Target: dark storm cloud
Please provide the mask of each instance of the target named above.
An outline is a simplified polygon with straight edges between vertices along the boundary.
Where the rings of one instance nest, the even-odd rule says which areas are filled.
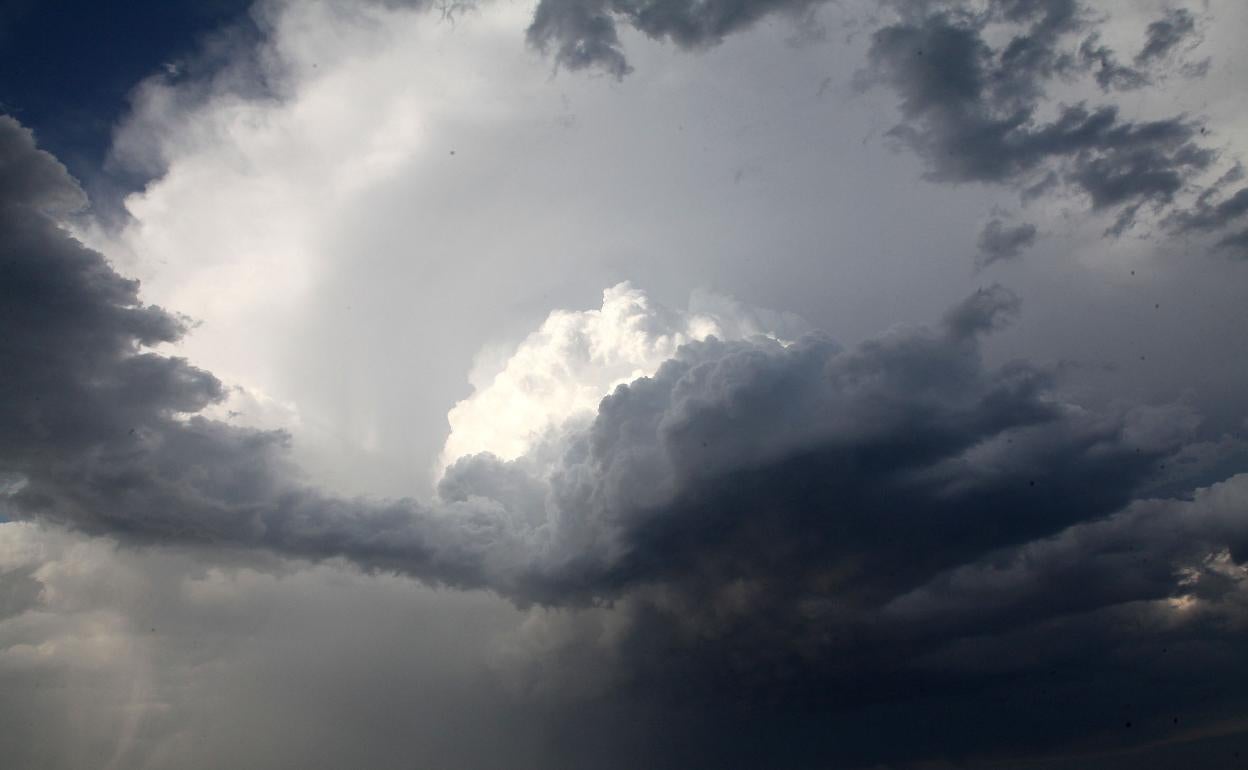
[[[1218,229],[1248,213],[1248,188],[1242,188],[1218,204],[1211,205],[1207,201],[1201,201],[1201,205],[1191,211],[1180,214],[1177,219],[1182,228],[1193,230],[1207,230]]]
[[[1248,487],[1248,476],[1239,476],[1198,491],[1192,501],[1158,500],[1139,502],[1106,519],[1074,526],[1058,535],[992,554],[979,562],[946,572],[926,585],[891,602],[885,613],[911,618],[921,615],[948,627],[965,622],[980,630],[986,627],[1034,622],[1041,618],[1099,609],[1125,602],[1170,599],[1182,594],[1218,600],[1243,587],[1234,576],[1248,557],[1248,518],[1241,510]]]
[[[553,476],[551,552],[559,569],[546,574],[549,591],[612,591],[649,583],[715,587],[752,579],[805,591],[825,580],[837,585],[837,601],[865,600],[1000,547],[1051,534],[1070,524],[1104,516],[1123,506],[1159,460],[1175,450],[1187,426],[1185,414],[1142,431],[1132,415],[1095,417],[1055,399],[1046,373],[1020,363],[989,370],[980,361],[979,337],[1000,327],[1017,309],[1017,298],[998,287],[978,292],[947,313],[940,330],[902,329],[847,351],[816,335],[787,348],[775,343],[701,343],[688,345],[653,377],[623,386],[603,401],[593,427],[573,441]],[[450,481],[498,462],[483,455],[462,460],[448,475]]]
[[[555,61],[571,69],[597,68],[620,78],[632,71],[619,40],[618,25],[625,24],[656,40],[669,40],[684,48],[696,49],[718,45],[726,36],[744,30],[768,14],[785,13],[804,24],[812,24],[810,13],[822,0],[713,0],[709,3],[686,0],[660,0],[656,3],[633,0],[542,0],[528,31],[529,42],[542,50],[554,49]],[[1069,56],[1056,57],[1052,43],[1058,36],[1082,27],[1082,11],[1076,0],[1047,0],[1043,2],[1021,2],[1017,0],[997,0],[990,14],[1015,23],[1037,21],[1031,34],[1014,39],[1007,56],[1015,67],[1052,71],[1055,66],[1070,67],[1073,63]],[[916,8],[936,6],[961,8],[962,2],[929,3],[904,0],[887,4],[907,13]]]
[[[1016,257],[1036,241],[1037,229],[1034,224],[1024,223],[1014,226],[1008,226],[999,219],[995,218],[987,223],[980,233],[977,243],[979,251],[979,264],[984,267],[997,261]]]
[[[1193,650],[1236,645],[1244,627],[1247,477],[1236,477],[1185,500],[1131,501],[1182,444],[1196,418],[1183,408],[1096,415],[1059,400],[1044,372],[1018,363],[991,370],[980,361],[978,340],[1017,312],[1010,293],[988,288],[951,310],[938,330],[899,330],[849,351],[814,336],[793,345],[707,342],[688,346],[654,376],[622,387],[604,401],[589,433],[573,443],[554,475],[552,560],[536,598],[565,604],[582,592],[613,599],[618,610],[609,630],[572,628],[558,655],[578,661],[586,648],[602,653],[589,667],[614,671],[620,690],[680,724],[681,735],[658,733],[713,766],[755,766],[766,759],[786,767],[942,758],[995,767],[1048,751],[1122,748],[1139,739],[1121,728],[1127,720],[1149,725],[1149,739],[1175,736],[1174,715],[1196,724],[1243,702],[1233,685],[1196,701],[1197,681],[1248,681],[1248,668],[1230,659],[1192,660]],[[497,494],[532,499],[531,489],[515,491],[514,466],[481,456],[462,460],[449,475],[498,473]],[[1140,694],[1137,679],[1147,665],[1152,691]],[[681,766],[670,753],[646,761]],[[542,672],[561,660],[540,660]],[[1077,735],[1085,746],[1061,743]]]
[[[1234,231],[1236,227],[1242,228],[1248,211],[1248,188],[1242,188],[1216,202],[1211,202],[1218,197],[1218,188],[1227,183],[1237,181],[1242,177],[1242,170],[1238,166],[1231,173],[1223,177],[1222,184],[1212,188],[1200,196],[1195,206],[1172,213],[1167,220],[1167,224],[1180,233],[1217,233],[1233,230],[1216,241],[1216,245],[1240,258],[1248,257],[1248,230],[1241,229]]]
[[[1240,709],[1248,670],[1234,653],[1245,630],[1248,477],[1236,477],[1184,500],[1129,502],[1181,442],[1194,417],[1182,409],[1095,416],[1056,399],[1044,374],[1017,364],[992,372],[978,361],[977,336],[996,328],[1014,311],[1015,301],[1001,290],[985,290],[951,311],[940,330],[902,330],[848,352],[812,337],[791,348],[711,342],[688,347],[653,378],[622,387],[604,402],[585,445],[570,452],[554,497],[575,526],[581,565],[564,562],[562,591],[595,587],[617,602],[611,626],[567,629],[556,660],[539,660],[542,673],[597,650],[581,676],[613,670],[618,690],[658,715],[655,742],[689,752],[662,751],[645,763],[677,767],[695,757],[709,766],[851,766],[939,759],[969,766],[1015,766],[1020,758],[1125,748],[1144,740],[1182,739],[1182,730]]]
[[[1143,85],[1142,75],[1126,72],[1094,37],[1085,39],[1077,56],[1064,49],[1064,42],[1085,27],[1073,1],[1044,4],[996,4],[997,14],[978,15],[956,10],[910,16],[875,32],[870,51],[871,69],[862,82],[885,84],[899,93],[904,121],[889,133],[926,160],[929,180],[948,182],[989,182],[1032,188],[1040,181],[1050,188],[1059,182],[1088,196],[1094,209],[1118,212],[1113,232],[1128,228],[1143,205],[1167,206],[1182,188],[1215,162],[1215,153],[1198,145],[1199,125],[1181,116],[1152,121],[1122,119],[1116,106],[1059,105],[1053,121],[1037,120],[1047,80],[1093,63],[1095,76],[1104,88]],[[998,18],[1017,25],[1015,36],[996,49],[983,36],[987,25]]]
[[[617,24],[622,22],[657,40],[669,40],[684,48],[702,48],[718,44],[727,36],[746,28],[768,14],[784,12],[800,17],[819,0],[711,0],[704,2],[689,0],[662,0],[658,2],[641,2],[637,0],[541,0],[527,34],[530,44],[544,51],[552,51],[556,62],[572,70],[598,68],[618,78],[627,75],[631,70],[620,43]]]
[[[622,51],[615,22],[605,2],[585,3],[578,0],[553,0],[539,4],[527,33],[529,43],[544,51],[554,48],[553,54],[556,62],[572,70],[578,70],[597,67],[620,78],[632,70]]]
[[[809,14],[822,0],[748,0],[744,2],[671,0],[643,3],[632,0],[542,0],[527,33],[530,43],[544,51],[552,51],[557,62],[573,70],[596,68],[620,78],[632,71],[622,48],[618,29],[623,23],[656,40],[669,40],[684,48],[704,48],[719,44],[726,36],[741,31],[769,14],[786,13],[805,24],[813,24]],[[1101,88],[1133,89],[1150,83],[1145,72],[1119,63],[1113,50],[1100,43],[1100,37],[1093,31],[1076,50],[1062,50],[1059,46],[1064,37],[1093,27],[1092,14],[1077,0],[993,0],[984,13],[970,12],[968,3],[901,0],[885,4],[907,17],[917,17],[931,8],[981,22],[1003,22],[1025,27],[1001,52],[1001,63],[1027,78],[1044,78],[1091,68]],[[1195,17],[1187,10],[1174,10],[1148,27],[1146,44],[1134,59],[1139,68],[1163,59],[1180,42],[1194,33]]]
[[[554,475],[552,553],[569,555],[562,570],[548,574],[551,590],[613,589],[651,582],[719,585],[750,578],[795,586],[835,577],[841,599],[893,589],[939,566],[960,562],[986,550],[1050,533],[1068,524],[1109,513],[1130,499],[1130,491],[1170,447],[1127,438],[1123,421],[1072,413],[1053,399],[1045,373],[1020,364],[987,371],[980,362],[977,337],[996,328],[1017,308],[1014,296],[996,288],[979,292],[948,313],[941,330],[899,331],[847,352],[816,336],[785,349],[780,344],[707,342],[688,346],[653,377],[623,387],[603,401],[595,425],[573,445]],[[1036,499],[1036,483],[1064,499],[1059,511]]]
[[[0,165],[4,172],[0,189],[0,201],[7,209],[22,207],[54,213],[71,212],[86,206],[86,198],[69,176],[65,168],[49,155],[35,150],[32,136],[11,118],[5,117],[0,122]]]
[[[114,273],[99,255],[86,250],[66,235],[48,214],[82,206],[86,201],[64,168],[49,155],[36,149],[30,133],[8,117],[0,119],[0,163],[4,171],[0,194],[4,231],[1,291],[6,332],[3,343],[4,393],[1,408],[6,429],[0,442],[12,451],[37,447],[41,453],[78,452],[111,434],[142,426],[146,412],[173,409],[194,412],[220,396],[220,386],[213,378],[176,360],[138,352],[140,346],[173,341],[184,331],[181,320],[157,308],[141,306],[137,300],[137,284]]]
[[[1192,13],[1184,9],[1174,9],[1167,12],[1163,18],[1153,22],[1147,27],[1147,41],[1135,58],[1136,66],[1143,66],[1164,58],[1180,43],[1194,35],[1196,30],[1196,20]]]

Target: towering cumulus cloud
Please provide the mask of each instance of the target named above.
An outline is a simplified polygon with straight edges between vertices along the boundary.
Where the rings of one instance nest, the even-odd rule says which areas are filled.
[[[456,405],[448,416],[452,430],[442,454],[442,468],[460,456],[488,451],[501,459],[512,460],[526,453],[543,435],[574,419],[591,419],[602,398],[618,386],[652,374],[684,344],[714,336],[722,340],[790,334],[805,327],[801,319],[785,314],[746,308],[731,299],[704,293],[696,294],[688,312],[674,312],[653,303],[644,293],[626,283],[605,290],[601,309],[578,312],[556,311],[507,359],[506,366],[469,398]]]
[[[1199,487],[1181,469],[1168,480],[1183,497],[1146,499],[1161,465],[1197,455],[1187,443],[1199,418],[1183,407],[1091,411],[1062,396],[1050,371],[1022,361],[989,366],[980,343],[1020,312],[1018,297],[1000,286],[983,288],[949,310],[934,328],[899,327],[847,349],[819,333],[796,334],[797,320],[706,297],[687,312],[667,311],[627,284],[607,290],[600,310],[554,313],[475,394],[454,408],[438,494],[431,502],[348,500],[324,494],[300,478],[285,457],[285,435],[230,427],[199,414],[224,394],[215,377],[156,349],[184,333],[185,320],[139,300],[139,287],[60,229],[58,218],[84,204],[77,185],[19,124],[0,120],[0,296],[6,334],[0,339],[0,457],[5,513],[143,542],[216,544],[311,559],[343,557],[368,570],[399,572],[434,584],[489,589],[532,611],[509,645],[512,675],[538,679],[538,692],[666,715],[651,744],[688,747],[617,759],[651,765],[804,766],[945,756],[992,763],[1023,753],[1120,749],[1138,742],[1120,724],[1149,724],[1150,740],[1177,740],[1241,701],[1247,668],[1232,651],[1245,626],[1248,476]],[[489,423],[503,403],[517,405],[514,419]],[[1149,687],[1132,684],[1147,669]]]

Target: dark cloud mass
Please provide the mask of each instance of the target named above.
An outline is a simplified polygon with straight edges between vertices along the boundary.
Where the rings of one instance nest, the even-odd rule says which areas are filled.
[[[799,16],[816,4],[817,0],[713,0],[704,3],[691,0],[661,0],[657,2],[640,2],[636,0],[541,0],[527,33],[529,42],[541,50],[552,50],[556,62],[572,70],[598,68],[618,78],[627,75],[631,70],[620,43],[617,22],[623,22],[654,39],[669,40],[685,48],[707,47],[718,44],[728,35],[743,30],[768,14],[784,12]]]
[[[187,322],[139,299],[139,287],[61,229],[57,217],[85,203],[73,179],[15,120],[0,119],[0,314],[0,460],[9,517],[40,519],[142,542],[219,544],[314,559],[343,556],[365,569],[395,571],[439,585],[488,588],[523,606],[544,604],[559,656],[521,655],[519,669],[607,682],[586,704],[586,715],[633,703],[664,717],[648,744],[599,765],[806,767],[944,758],[989,765],[1024,755],[1127,749],[1142,740],[1119,729],[1125,720],[1148,726],[1147,740],[1183,740],[1186,726],[1211,722],[1241,703],[1247,669],[1233,651],[1244,626],[1248,483],[1242,475],[1174,499],[1141,500],[1161,465],[1184,452],[1198,419],[1186,408],[1132,408],[1095,412],[1063,398],[1050,371],[1028,363],[985,364],[980,341],[1019,313],[1019,298],[999,286],[982,289],[948,311],[936,328],[897,328],[847,350],[816,333],[789,345],[769,339],[688,343],[652,377],[637,378],[604,398],[591,424],[566,426],[516,461],[474,454],[451,465],[433,502],[342,499],[319,492],[288,465],[284,434],[236,428],[198,414],[226,393],[216,377],[153,348],[179,339]],[[983,95],[1003,89],[1026,102],[1027,83],[992,82],[975,29],[947,16],[880,32],[873,56],[907,94],[907,111],[937,129],[921,142],[957,143],[939,128],[983,123],[986,151],[940,161],[940,173],[1009,176],[1054,155],[1110,164],[1108,178],[1082,185],[1111,202],[1152,198],[1189,143],[1184,123],[1125,124],[1112,113],[1073,108],[1053,126],[983,114]],[[1033,240],[1036,231],[995,225],[984,249],[1002,258]],[[907,65],[917,46],[941,65],[942,78]],[[18,579],[0,607],[28,605],[32,587]],[[1071,22],[1047,15],[1035,20],[1036,36]],[[1029,54],[1032,70],[1058,66]],[[610,634],[593,624],[606,613]]]
[[[875,33],[870,52],[871,67],[863,82],[888,84],[902,97],[901,109],[906,120],[889,134],[918,153],[928,164],[928,177],[934,181],[1007,183],[1027,189],[1049,188],[1060,182],[1087,196],[1094,209],[1118,212],[1111,232],[1125,231],[1143,206],[1163,207],[1174,203],[1176,194],[1216,161],[1215,153],[1198,145],[1199,125],[1182,116],[1145,122],[1122,119],[1117,106],[1059,105],[1054,120],[1037,120],[1047,81],[1091,65],[1099,83],[1105,89],[1143,86],[1143,75],[1121,67],[1095,36],[1085,39],[1076,55],[1065,49],[1065,42],[1087,26],[1077,5],[1071,1],[1027,4],[999,3],[986,16],[955,10],[910,16]],[[995,48],[983,36],[988,23],[1001,19],[1018,27],[1008,44]]]
[[[1166,221],[1180,233],[1215,233],[1243,226],[1248,210],[1248,188],[1242,188],[1216,202],[1211,202],[1219,197],[1219,185],[1209,189],[1192,208],[1173,212]],[[1248,230],[1241,230],[1222,236],[1217,245],[1242,259],[1248,257]],[[1223,177],[1223,182],[1239,181],[1243,173],[1237,166],[1233,172]]]
[[[1133,90],[1149,85],[1149,79],[1144,73],[1119,63],[1112,49],[1102,44],[1098,35],[1091,35],[1080,45],[1079,54],[1082,63],[1093,71],[1096,82],[1104,91],[1117,90]]]
[[[1191,12],[1184,9],[1171,9],[1163,18],[1153,22],[1147,27],[1147,41],[1135,58],[1136,65],[1146,65],[1169,55],[1180,43],[1194,35],[1196,31],[1196,21]]]
[[[543,601],[588,590],[616,601],[611,627],[555,626],[562,657],[583,661],[586,647],[601,657],[587,668],[613,671],[615,688],[680,724],[663,741],[694,743],[697,760],[676,750],[645,759],[662,766],[863,765],[940,757],[974,766],[1012,766],[1010,757],[1128,748],[1138,740],[1121,723],[1148,724],[1148,739],[1184,739],[1173,712],[1195,721],[1240,704],[1234,689],[1246,670],[1225,663],[1241,624],[1245,480],[1241,476],[1195,494],[1194,500],[1131,501],[1184,440],[1194,416],[1178,408],[1095,415],[1059,399],[1046,373],[1020,363],[989,370],[980,360],[978,337],[1002,326],[1019,308],[1011,293],[992,287],[950,310],[937,330],[898,330],[849,351],[815,336],[793,345],[711,342],[688,346],[654,376],[620,388],[605,400],[589,433],[574,440],[552,479],[558,582],[541,587]],[[461,460],[447,478],[495,476],[498,499],[534,499],[515,484],[517,466],[479,456]],[[1205,647],[1223,652],[1207,669],[1187,656]],[[1215,669],[1228,686],[1201,696]],[[1137,678],[1147,672],[1152,691],[1139,694]]]
[[[1002,220],[995,218],[987,223],[981,231],[977,243],[979,251],[979,265],[986,266],[997,261],[1015,258],[1036,241],[1037,229],[1034,224],[1024,223],[1013,226],[1006,225]]]

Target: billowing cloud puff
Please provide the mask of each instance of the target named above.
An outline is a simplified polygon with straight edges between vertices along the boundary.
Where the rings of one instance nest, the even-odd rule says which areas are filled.
[[[618,386],[653,374],[663,362],[673,357],[681,345],[714,336],[720,339],[740,339],[758,336],[772,337],[800,326],[800,320],[780,314],[748,309],[729,299],[707,294],[696,294],[688,312],[673,311],[655,304],[642,292],[624,282],[603,292],[602,308],[588,311],[555,311],[521,343],[499,371],[475,393],[452,408],[448,416],[452,429],[442,453],[441,468],[459,457],[486,451],[503,460],[514,460],[529,451],[544,434],[575,418],[587,421],[596,410],[601,399]]]

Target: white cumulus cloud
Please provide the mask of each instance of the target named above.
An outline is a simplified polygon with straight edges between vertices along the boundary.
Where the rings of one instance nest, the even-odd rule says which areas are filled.
[[[736,340],[759,336],[776,339],[803,327],[801,321],[792,315],[752,309],[732,299],[704,292],[695,293],[687,310],[673,310],[656,303],[643,291],[624,281],[603,291],[602,307],[583,311],[553,310],[539,328],[526,337],[493,377],[452,408],[447,416],[452,428],[438,462],[439,473],[458,457],[487,451],[504,460],[513,460],[527,453],[542,436],[573,421],[588,421],[595,415],[601,400],[618,386],[653,374],[681,345],[713,336],[723,340]]]

